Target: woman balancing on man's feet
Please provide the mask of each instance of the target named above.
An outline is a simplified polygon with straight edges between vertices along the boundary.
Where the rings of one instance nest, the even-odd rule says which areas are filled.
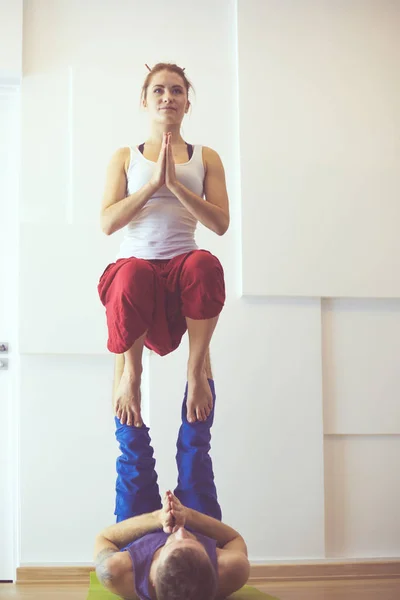
[[[225,301],[224,272],[218,259],[207,251],[198,249],[194,235],[198,221],[219,235],[224,235],[229,225],[229,204],[223,165],[218,154],[208,147],[186,143],[181,135],[181,123],[190,106],[189,92],[192,87],[183,70],[175,64],[159,63],[149,71],[142,89],[142,103],[151,118],[150,134],[146,142],[138,146],[119,149],[112,158],[108,170],[101,214],[102,230],[109,235],[125,227],[125,233],[116,262],[109,265],[101,277],[98,288],[101,300],[106,308],[108,331],[108,349],[117,355],[116,369],[123,372],[115,394],[114,405],[115,413],[122,424],[142,426],[140,386],[144,345],[163,357],[177,348],[186,330],[189,336],[189,356],[187,370],[188,390],[187,409],[189,422],[206,421],[212,408],[212,398],[205,371],[205,363],[211,339]]]

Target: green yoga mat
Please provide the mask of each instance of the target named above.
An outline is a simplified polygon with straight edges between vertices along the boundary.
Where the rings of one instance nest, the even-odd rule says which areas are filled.
[[[89,593],[86,600],[122,600],[121,598],[106,590],[99,582],[94,572],[90,572],[90,586]],[[279,600],[252,587],[246,585],[238,591],[231,595],[229,598],[233,600]]]

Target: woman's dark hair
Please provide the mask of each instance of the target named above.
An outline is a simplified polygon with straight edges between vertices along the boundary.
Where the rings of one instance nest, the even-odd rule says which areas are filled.
[[[188,95],[189,97],[189,91],[194,89],[192,84],[185,74],[184,69],[173,63],[157,63],[149,72],[146,78],[142,87],[142,93],[141,97],[142,101],[146,100],[148,88],[152,79],[154,75],[161,71],[166,70],[178,74],[182,79]]]

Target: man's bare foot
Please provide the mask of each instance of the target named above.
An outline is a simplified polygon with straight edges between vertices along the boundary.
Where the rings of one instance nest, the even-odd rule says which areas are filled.
[[[210,414],[213,407],[213,401],[210,386],[205,371],[197,375],[188,375],[188,387],[187,410],[187,420],[191,423],[197,421],[205,421]]]
[[[141,391],[140,387],[141,379],[137,376],[125,369],[123,373],[114,397],[114,410],[115,414],[123,425],[126,424],[129,426],[141,427],[143,424],[141,416]]]

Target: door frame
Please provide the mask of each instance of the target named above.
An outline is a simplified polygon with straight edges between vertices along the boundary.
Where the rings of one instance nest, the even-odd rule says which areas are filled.
[[[16,581],[16,570],[19,565],[20,549],[20,467],[19,450],[20,396],[20,355],[18,345],[18,311],[19,233],[19,205],[20,191],[19,187],[21,155],[21,104],[20,85],[2,85],[0,80],[0,95],[9,98],[10,105],[6,107],[4,118],[12,118],[12,126],[10,135],[6,140],[6,144],[10,144],[11,162],[16,167],[10,170],[11,189],[16,191],[9,196],[12,203],[10,210],[4,211],[2,215],[6,220],[9,234],[6,238],[6,244],[2,249],[2,258],[8,262],[13,261],[5,273],[6,281],[6,289],[10,290],[11,296],[6,299],[6,309],[13,305],[13,310],[7,315],[8,331],[7,339],[1,339],[0,342],[9,342],[9,351],[7,355],[0,355],[8,359],[8,372],[0,372],[0,376],[5,376],[6,404],[0,407],[5,412],[7,433],[4,445],[6,452],[6,462],[5,487],[7,491],[5,504],[6,512],[6,521],[11,525],[4,531],[6,543],[4,547],[8,548],[6,567],[0,571],[0,579]],[[14,303],[14,293],[16,298]]]

